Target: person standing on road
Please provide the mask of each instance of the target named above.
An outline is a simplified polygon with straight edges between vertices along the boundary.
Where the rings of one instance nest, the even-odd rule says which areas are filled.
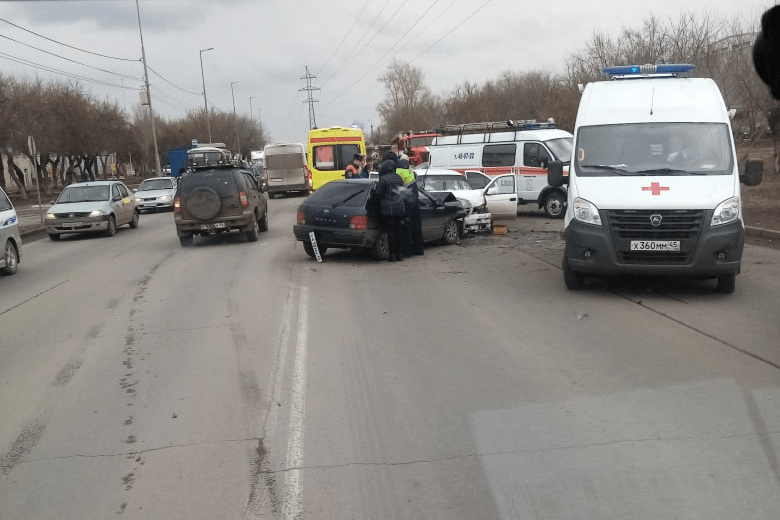
[[[374,165],[374,161],[373,157],[366,156],[363,162],[363,166],[360,171],[359,178],[369,178],[370,173],[373,169]]]
[[[387,153],[379,169],[379,179],[374,193],[379,203],[380,219],[387,234],[389,253],[388,261],[401,261],[403,257],[401,251],[401,225],[401,220],[405,215],[405,205],[398,192],[398,188],[402,188],[404,184],[400,176],[396,173],[397,163],[397,155],[392,151]]]
[[[410,168],[408,157],[406,154],[401,154],[396,171],[404,182],[405,189],[404,196],[406,211],[402,229],[403,237],[401,248],[402,255],[406,257],[411,257],[413,253],[420,255],[424,254],[424,247],[422,241],[422,231],[418,191],[414,172]]]

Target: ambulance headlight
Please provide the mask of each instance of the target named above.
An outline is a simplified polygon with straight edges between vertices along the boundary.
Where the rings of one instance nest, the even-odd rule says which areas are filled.
[[[735,196],[724,201],[717,206],[714,212],[710,225],[715,226],[731,223],[739,218],[740,210],[740,199]]]
[[[596,225],[602,225],[597,206],[586,200],[578,197],[575,197],[573,201],[573,206],[574,218],[579,221],[589,224]]]

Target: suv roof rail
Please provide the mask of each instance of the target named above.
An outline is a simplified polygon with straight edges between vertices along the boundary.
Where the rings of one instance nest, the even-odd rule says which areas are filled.
[[[485,132],[510,131],[535,130],[538,129],[553,129],[557,128],[556,124],[551,120],[547,122],[541,123],[534,120],[507,120],[505,121],[470,123],[450,125],[445,125],[436,130],[443,135],[448,135],[463,134]]]

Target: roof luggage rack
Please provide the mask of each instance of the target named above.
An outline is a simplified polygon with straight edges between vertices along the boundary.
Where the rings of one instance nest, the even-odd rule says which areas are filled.
[[[541,123],[534,120],[505,120],[507,121],[469,123],[452,125],[445,125],[437,131],[443,135],[449,135],[475,133],[503,131],[508,131],[529,130],[557,128],[554,122],[547,122]]]

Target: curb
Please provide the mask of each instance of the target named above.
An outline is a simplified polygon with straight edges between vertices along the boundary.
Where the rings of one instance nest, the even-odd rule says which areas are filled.
[[[761,228],[751,227],[746,226],[745,229],[746,235],[761,237],[771,239],[780,240],[780,231],[770,230]]]

